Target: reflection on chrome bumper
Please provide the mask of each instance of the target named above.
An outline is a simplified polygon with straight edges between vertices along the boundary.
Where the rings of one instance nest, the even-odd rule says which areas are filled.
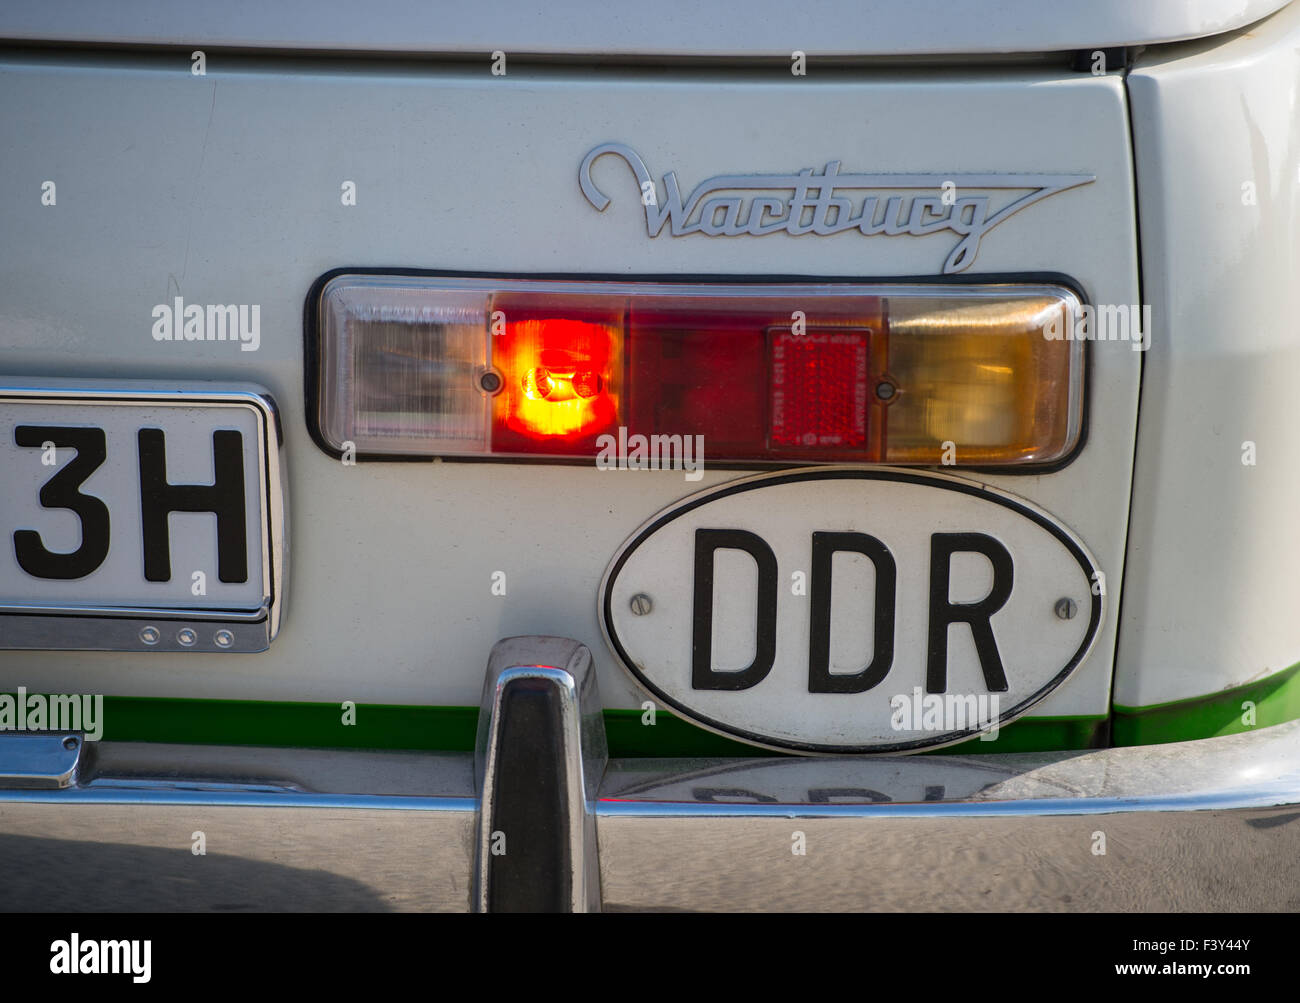
[[[1245,735],[1168,745],[1071,753],[874,760],[749,760],[694,770],[675,763],[614,762],[606,775],[598,820],[603,902],[606,909],[851,910],[1296,910],[1300,904],[1300,721]],[[798,832],[805,854],[794,854]]]
[[[1300,721],[1241,735],[1179,744],[1051,754],[849,759],[611,760],[598,783],[541,784],[567,798],[550,816],[569,820],[566,834],[506,833],[505,849],[571,878],[599,872],[599,894],[574,895],[556,907],[677,910],[1294,910],[1300,907]],[[544,805],[502,807],[506,787],[479,794],[472,755],[267,749],[104,742],[69,750],[62,735],[39,736],[0,734],[0,859],[8,910],[467,910],[491,849],[477,818],[483,800],[504,818],[545,818]],[[587,717],[575,732],[576,703],[552,722],[567,731],[553,747],[571,759],[597,740]],[[553,873],[521,878],[519,867],[500,868],[497,880],[552,882]],[[509,721],[479,731],[508,744]],[[566,670],[542,663],[547,676],[562,677]],[[594,816],[596,839],[586,838],[588,816]],[[501,902],[539,900],[503,893]]]

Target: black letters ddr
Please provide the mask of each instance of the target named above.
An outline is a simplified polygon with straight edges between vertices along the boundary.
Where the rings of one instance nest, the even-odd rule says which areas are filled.
[[[46,508],[72,510],[81,522],[82,543],[76,551],[68,553],[52,552],[45,548],[39,534],[32,530],[16,530],[13,537],[16,559],[21,568],[30,575],[45,579],[71,580],[85,577],[97,569],[107,557],[110,544],[110,517],[106,505],[98,498],[81,493],[78,488],[106,459],[106,434],[99,428],[16,426],[14,435],[17,446],[41,448],[47,440],[57,447],[76,449],[76,456],[44,484],[39,493],[40,504]]]
[[[926,690],[931,693],[945,692],[947,685],[948,628],[951,623],[962,622],[969,624],[987,687],[990,691],[1005,692],[1009,688],[991,625],[991,618],[1008,600],[1013,586],[1013,561],[1005,546],[991,536],[979,533],[934,533],[931,539],[927,675]],[[975,552],[986,556],[993,567],[993,583],[988,595],[976,603],[952,603],[949,598],[951,558],[955,552]]]
[[[812,575],[808,689],[812,693],[859,693],[871,689],[884,679],[893,664],[897,572],[894,559],[883,543],[870,535],[854,532],[813,532],[812,537]],[[854,674],[831,674],[830,669],[830,644],[833,555],[837,552],[859,553],[871,560],[875,569],[873,656],[869,664]]]
[[[214,481],[212,485],[172,485],[167,481],[164,432],[159,428],[139,429],[138,437],[144,566],[146,580],[154,582],[170,581],[171,577],[170,544],[168,517],[171,512],[211,512],[217,515],[218,554],[218,577],[222,583],[240,583],[248,581],[242,437],[238,430],[213,431]]]
[[[774,666],[776,647],[777,561],[769,545],[755,534],[741,530],[697,529],[695,537],[692,660],[692,685],[694,689],[717,690],[741,690],[754,686],[765,678]],[[758,571],[757,606],[757,631],[754,661],[742,671],[715,672],[711,665],[712,645],[714,565],[715,552],[720,549],[742,550],[754,558]]]

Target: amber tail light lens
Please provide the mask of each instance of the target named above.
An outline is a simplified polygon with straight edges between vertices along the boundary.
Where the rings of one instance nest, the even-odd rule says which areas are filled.
[[[313,405],[320,439],[333,450],[371,457],[442,456],[593,458],[609,437],[701,435],[709,461],[745,463],[864,462],[920,465],[1041,466],[1068,457],[1079,441],[1083,423],[1083,342],[1058,335],[1075,329],[1082,305],[1069,288],[1048,284],[902,285],[835,283],[693,283],[461,278],[450,276],[338,275],[323,285],[317,307],[317,398]]]

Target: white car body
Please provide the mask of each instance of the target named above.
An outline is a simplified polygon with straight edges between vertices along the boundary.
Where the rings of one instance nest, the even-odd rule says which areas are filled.
[[[677,4],[620,17],[591,1],[534,11],[503,3],[453,11],[413,3],[327,4],[14,4],[0,12],[0,181],[8,195],[0,207],[0,370],[14,379],[200,381],[265,387],[279,408],[287,476],[289,567],[283,625],[267,652],[0,651],[0,692],[102,693],[141,714],[159,697],[181,722],[131,723],[123,738],[183,744],[187,722],[233,720],[239,702],[318,705],[321,725],[202,731],[211,745],[353,746],[337,708],[415,708],[450,735],[481,705],[486,655],[504,637],[556,635],[586,644],[609,727],[637,730],[647,696],[603,641],[595,597],[610,559],[643,522],[690,495],[745,475],[708,466],[698,483],[667,472],[613,472],[590,465],[340,462],[312,441],[304,366],[304,300],[320,276],[341,268],[568,275],[904,279],[939,276],[952,237],[649,237],[631,174],[611,157],[591,168],[611,207],[595,212],[578,183],[582,158],[601,143],[626,143],[658,180],[672,170],[687,189],[713,175],[818,168],[832,160],[871,173],[1090,174],[1095,180],[1032,205],[987,234],[957,281],[1063,278],[1095,305],[1150,305],[1149,347],[1116,340],[1089,344],[1086,441],[1073,460],[1050,472],[967,475],[1050,513],[1083,542],[1105,573],[1107,612],[1089,657],[996,743],[964,747],[1046,834],[1031,802],[1068,788],[1100,810],[1128,796],[1158,812],[1186,765],[1145,745],[1172,740],[1237,743],[1200,749],[1209,791],[1236,791],[1239,770],[1273,764],[1277,786],[1233,805],[1259,812],[1300,799],[1295,773],[1300,611],[1300,465],[1292,410],[1300,361],[1300,124],[1300,6],[1283,0],[976,4],[914,0],[873,5],[830,2],[794,27],[780,5]],[[676,831],[662,783],[641,815],[601,817],[573,853],[592,855],[574,907],[854,907],[859,890],[817,899],[768,890],[759,864],[734,860],[718,899],[702,903],[651,868],[652,847]],[[155,341],[150,309],[179,296],[189,302],[258,304],[260,344]],[[375,791],[360,781],[317,780],[325,795],[460,795],[447,830],[463,836],[481,822],[463,761],[433,767],[402,759],[414,776]],[[409,895],[355,861],[329,864],[391,907],[465,908],[469,883],[435,879]],[[1092,784],[1059,754],[1090,748],[1147,779]],[[10,831],[39,835],[60,794],[16,797]],[[927,767],[961,788],[957,765],[921,759],[888,769],[900,790],[923,791]],[[1061,908],[1061,898],[1030,885],[1007,890],[994,907]],[[253,800],[206,807],[215,825],[261,826]],[[1243,886],[1235,907],[1295,908],[1294,893]],[[331,777],[327,753],[287,753],[283,773]],[[384,747],[466,753],[453,737],[414,744],[395,737]],[[638,755],[688,757],[671,739],[643,738]],[[450,853],[449,873],[488,867],[464,846]],[[759,811],[743,838],[789,827]],[[122,755],[157,765],[159,752],[124,741]],[[1030,764],[997,760],[1003,750],[1047,756]],[[1115,905],[1092,889],[1072,907]],[[1240,744],[1268,730],[1267,754]],[[44,181],[57,183],[57,205],[42,204]],[[731,787],[763,791],[776,773]],[[977,781],[955,803],[979,805]],[[103,824],[131,826],[117,806]]]

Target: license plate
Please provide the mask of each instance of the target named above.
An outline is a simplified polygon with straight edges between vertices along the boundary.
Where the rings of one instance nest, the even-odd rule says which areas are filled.
[[[266,650],[278,630],[285,573],[284,503],[279,431],[271,398],[260,388],[140,383],[23,386],[10,381],[0,388],[0,627],[0,648],[246,652]]]
[[[714,731],[768,748],[809,753],[905,752],[945,745],[995,730],[1022,714],[1066,680],[1084,661],[1101,627],[1105,601],[1105,577],[1080,540],[1050,515],[1026,501],[964,478],[893,469],[823,468],[748,477],[690,497],[648,521],[616,554],[601,586],[598,613],[609,645],[640,686],[668,708]]]

